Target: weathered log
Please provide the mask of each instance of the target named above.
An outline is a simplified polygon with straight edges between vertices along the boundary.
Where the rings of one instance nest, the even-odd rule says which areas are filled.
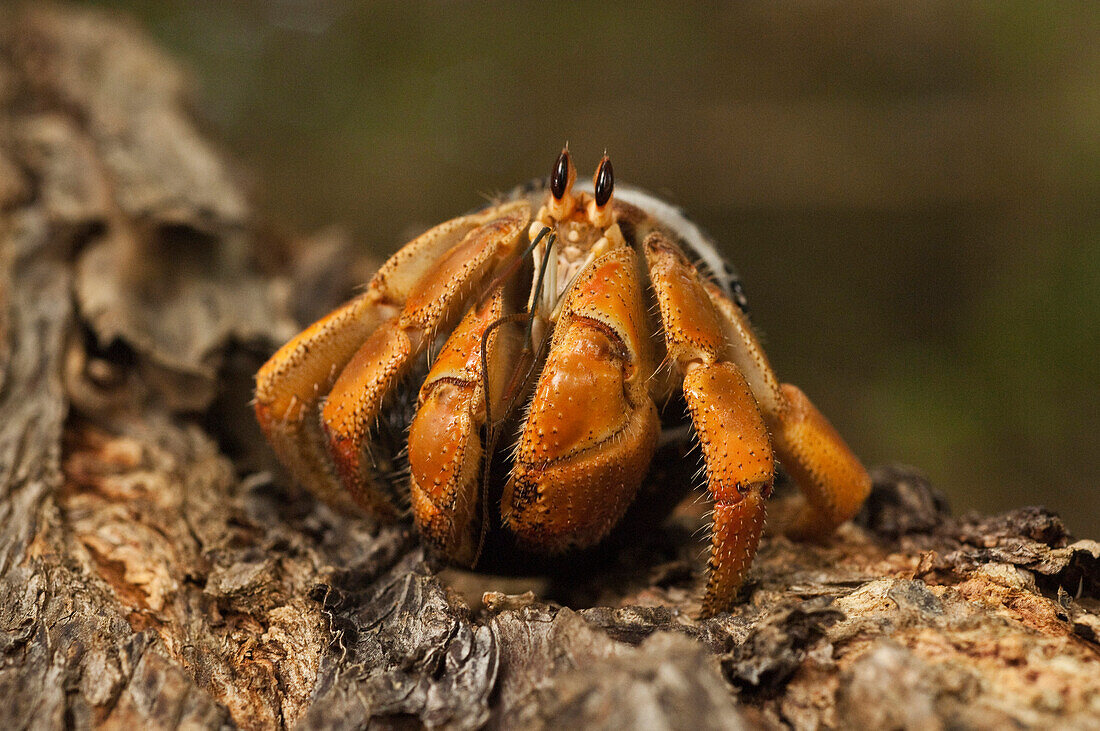
[[[372,725],[490,728],[989,727],[1100,727],[1100,543],[1070,538],[1058,517],[1036,507],[992,517],[951,517],[943,500],[912,469],[877,469],[873,496],[857,522],[819,546],[767,536],[742,599],[731,614],[696,622],[702,570],[695,508],[682,508],[656,529],[622,528],[606,546],[565,562],[544,562],[530,576],[492,576],[441,568],[424,555],[408,525],[384,526],[326,509],[278,473],[249,415],[251,373],[296,325],[348,293],[349,246],[328,235],[323,246],[270,234],[257,219],[229,167],[190,117],[186,78],[132,23],[99,12],[28,8],[0,15],[0,700],[0,727],[358,727]],[[684,480],[672,464],[657,468],[650,490],[664,493]]]

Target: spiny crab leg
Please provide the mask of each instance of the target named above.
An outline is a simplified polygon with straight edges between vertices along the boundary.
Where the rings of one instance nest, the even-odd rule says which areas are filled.
[[[531,293],[528,308],[529,315],[525,339],[525,350],[532,351],[533,347],[534,329],[536,322],[535,314],[541,306],[547,308],[541,294],[546,288],[552,295],[556,286],[556,266],[550,276],[550,282],[546,282],[548,272],[552,271],[550,267],[551,262],[556,262],[556,254],[555,249],[556,235],[551,234],[545,245],[536,274],[535,285]],[[537,239],[532,246],[538,245]]]
[[[644,309],[639,262],[633,250],[624,246],[605,253],[584,270],[568,293],[552,337],[549,354],[535,390],[516,451],[514,469],[504,491],[501,508],[503,520],[524,546],[550,551],[591,545],[604,536],[625,511],[647,470],[655,448],[659,426],[657,411],[645,385],[653,366]]]
[[[417,412],[410,429],[408,444],[411,473],[410,485],[414,518],[421,535],[454,561],[469,565],[476,561],[485,527],[483,518],[479,533],[474,519],[478,508],[485,505],[478,495],[483,457],[481,431],[489,414],[498,410],[503,399],[508,372],[519,347],[521,327],[517,318],[506,316],[506,285],[500,285],[481,303],[470,310],[450,337],[435,361],[420,391]],[[486,404],[486,385],[490,398]]]
[[[518,252],[519,242],[530,218],[530,208],[525,202],[493,208],[493,218],[468,233],[464,239],[447,251],[423,277],[408,298],[401,313],[375,331],[355,353],[335,382],[322,407],[321,418],[333,462],[344,486],[362,502],[370,481],[370,460],[366,453],[370,430],[379,413],[384,398],[408,372],[414,360],[430,343],[439,329],[449,327],[459,315],[474,289]]]
[[[755,556],[766,515],[765,502],[771,490],[774,472],[774,459],[768,433],[749,384],[736,365],[724,360],[726,344],[719,317],[692,265],[664,235],[656,231],[645,238],[644,249],[664,328],[668,356],[684,374],[683,390],[705,458],[708,489],[714,501],[711,535],[710,572],[702,607],[702,616],[709,616],[729,608]]]
[[[864,467],[837,432],[800,389],[793,385],[779,383],[743,311],[712,284],[706,283],[707,292],[720,315],[728,343],[727,357],[738,365],[752,387],[768,425],[777,454],[803,494],[804,502],[790,523],[782,529],[794,539],[819,539],[829,534],[840,524],[854,516],[870,492],[871,480]]]
[[[340,372],[367,338],[382,325],[397,315],[422,278],[432,270],[439,258],[461,241],[469,232],[499,216],[502,209],[494,208],[482,213],[454,219],[433,228],[408,244],[391,257],[372,279],[365,292],[319,320],[279,349],[257,373],[255,410],[260,426],[281,460],[300,481],[332,505],[344,508],[353,506],[349,494],[342,488],[332,469],[318,421],[318,404],[329,390]],[[376,513],[392,514],[392,508],[382,497],[363,492],[360,500]]]

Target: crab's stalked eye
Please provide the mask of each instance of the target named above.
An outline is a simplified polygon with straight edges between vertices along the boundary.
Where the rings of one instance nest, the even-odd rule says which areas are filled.
[[[568,190],[571,164],[571,161],[567,146],[562,151],[553,168],[550,179],[550,186],[551,192],[555,199],[560,200],[564,197]]]
[[[609,156],[605,154],[600,162],[594,177],[594,195],[597,205],[601,207],[607,204],[612,195],[614,184],[614,178],[612,165]]]

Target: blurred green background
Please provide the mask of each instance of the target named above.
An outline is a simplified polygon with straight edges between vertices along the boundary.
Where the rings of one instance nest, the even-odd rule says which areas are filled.
[[[102,4],[126,10],[195,72],[201,114],[253,174],[256,198],[263,213],[299,230],[341,221],[365,250],[387,255],[411,233],[480,204],[481,196],[546,173],[566,139],[585,175],[607,148],[619,178],[667,195],[714,235],[744,279],[754,315],[780,376],[803,387],[869,464],[902,460],[922,467],[960,510],[996,511],[1037,502],[1056,509],[1079,534],[1099,536],[1100,328],[1100,3],[695,3],[346,2],[338,0],[243,2],[113,0]]]

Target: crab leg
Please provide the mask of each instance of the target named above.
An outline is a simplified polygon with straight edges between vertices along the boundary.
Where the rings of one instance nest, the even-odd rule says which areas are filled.
[[[507,259],[517,253],[520,240],[530,218],[530,209],[526,203],[516,203],[494,209],[492,219],[475,228],[441,257],[417,283],[405,302],[401,313],[374,331],[354,354],[335,382],[322,407],[321,418],[337,473],[346,488],[362,505],[377,502],[370,494],[370,460],[366,453],[370,429],[378,415],[384,398],[409,370],[415,359],[433,339],[438,329],[449,327],[463,307],[470,294]]]
[[[705,458],[708,488],[714,501],[712,521],[710,571],[702,609],[704,617],[726,609],[732,601],[754,557],[765,521],[765,501],[770,492],[774,473],[773,453],[767,431],[749,383],[736,365],[724,360],[726,346],[721,321],[693,267],[672,243],[658,232],[647,236],[644,247],[664,329],[669,359],[684,373],[683,390]]]
[[[728,344],[727,357],[741,369],[755,394],[772,435],[773,444],[780,459],[801,490],[805,500],[784,532],[793,538],[816,539],[827,535],[857,512],[870,491],[871,481],[864,467],[837,432],[799,388],[790,384],[780,384],[744,312],[712,284],[706,283],[706,290],[720,315]]]
[[[483,213],[454,219],[435,227],[409,243],[390,258],[376,274],[364,292],[316,322],[277,351],[257,373],[255,409],[260,426],[281,460],[297,479],[334,506],[349,507],[351,502],[333,474],[317,419],[318,404],[354,353],[378,327],[398,314],[420,279],[431,270],[436,261],[475,228],[498,216],[500,209],[491,209]],[[387,513],[388,505],[382,500],[368,500],[370,506]]]
[[[652,370],[638,259],[631,249],[620,246],[598,257],[581,273],[566,297],[518,444],[512,474],[504,490],[501,511],[505,523],[525,546],[551,552],[596,543],[621,518],[645,475],[657,444],[658,411],[645,387]]]
[[[481,354],[482,339],[486,338],[486,358],[492,413],[498,414],[521,337],[521,328],[517,321],[505,319],[505,289],[502,284],[481,304],[470,310],[448,340],[433,365],[420,391],[417,413],[411,425],[408,443],[413,515],[422,535],[455,562],[470,564],[476,559],[478,536],[475,515],[478,508],[482,458],[481,429],[486,420],[485,398]]]

